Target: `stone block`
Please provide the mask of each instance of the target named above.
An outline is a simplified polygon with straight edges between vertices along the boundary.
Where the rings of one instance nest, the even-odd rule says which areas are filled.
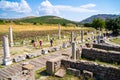
[[[52,48],[56,51],[58,51],[60,49],[58,48]]]
[[[46,64],[46,72],[51,75],[52,75],[57,71],[60,69],[61,65],[61,59],[65,58],[63,57],[57,57],[59,58],[52,59],[47,61]]]
[[[67,48],[67,45],[64,41],[62,47],[63,48]]]
[[[76,59],[78,59],[78,61],[81,57],[81,53],[80,49],[77,49],[76,52]]]
[[[64,76],[66,73],[67,72],[63,69],[59,69],[55,74],[55,76],[63,78],[61,77],[65,77]]]
[[[26,58],[30,58],[28,59],[33,58],[36,56],[33,54],[28,54],[27,53]]]
[[[87,71],[88,70],[83,70],[83,76],[88,79],[93,77],[93,72]]]
[[[47,54],[48,52],[49,51],[44,49],[42,50],[41,51],[42,54]]]
[[[55,74],[54,73],[54,62],[48,61],[46,63],[46,72],[51,75]]]
[[[20,56],[18,56],[14,58],[13,59],[14,62],[18,62],[22,61],[26,59],[26,56],[18,55]]]
[[[71,68],[67,68],[68,75],[69,74],[71,74],[76,76],[80,76],[81,74],[80,70]]]

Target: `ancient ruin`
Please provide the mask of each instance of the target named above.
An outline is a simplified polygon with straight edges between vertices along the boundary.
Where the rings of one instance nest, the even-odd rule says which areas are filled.
[[[8,35],[4,36],[3,37],[3,44],[4,54],[3,61],[3,65],[8,65],[12,64],[12,60],[10,56],[9,44],[8,39]]]

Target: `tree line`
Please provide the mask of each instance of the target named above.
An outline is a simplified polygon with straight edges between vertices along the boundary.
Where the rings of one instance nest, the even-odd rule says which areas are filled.
[[[100,18],[96,18],[91,22],[93,23],[85,23],[84,26],[89,27],[93,27],[93,28],[102,30],[103,29],[112,31],[112,34],[116,36],[119,35],[120,35],[120,17],[119,17],[115,19],[109,19],[103,20]]]

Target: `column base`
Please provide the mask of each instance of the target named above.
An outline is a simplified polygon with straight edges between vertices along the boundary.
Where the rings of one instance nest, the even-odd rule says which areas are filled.
[[[9,59],[5,59],[1,60],[3,61],[3,65],[8,65],[12,64],[12,59],[8,58]]]
[[[13,47],[14,45],[14,43],[10,43],[10,47]]]

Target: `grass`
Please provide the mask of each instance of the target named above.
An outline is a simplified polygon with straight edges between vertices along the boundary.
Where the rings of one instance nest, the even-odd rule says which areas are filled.
[[[46,72],[46,68],[44,68],[46,67],[42,68],[36,71],[35,74],[35,80],[42,78],[40,77],[45,77],[45,79],[43,80],[81,80],[79,78],[74,76],[70,74],[66,74],[65,77],[61,78],[54,76],[48,75]]]
[[[111,63],[103,62],[99,60],[93,60],[84,58],[80,58],[80,60],[82,60],[93,61],[99,64],[101,64],[113,66],[120,67],[120,64],[116,63]]]
[[[112,42],[118,44],[120,44],[120,38],[114,38],[109,40]]]
[[[47,67],[44,67],[36,71],[35,72],[35,80],[39,79],[41,77],[40,72],[44,71],[46,68]]]
[[[49,33],[50,37],[53,37],[53,34],[58,34],[58,25],[54,24],[55,25],[51,24],[38,25],[26,24],[22,25],[10,24],[6,24],[4,25],[0,25],[0,44],[2,44],[2,36],[7,35],[9,34],[9,30],[8,30],[10,26],[13,28],[13,38],[15,43],[17,41],[22,42],[22,40],[26,40],[24,39],[30,40],[38,37],[43,39],[43,37],[46,37]],[[72,27],[68,26],[67,27],[61,26],[61,35],[70,35],[71,30],[72,31],[79,32],[79,30],[93,30],[93,28],[78,27],[74,28],[76,27]]]
[[[83,76],[82,75],[78,77],[77,76],[73,76],[75,75],[67,71],[64,77],[63,78],[57,77],[53,75],[50,75],[46,73],[46,67],[44,67],[36,71],[35,72],[35,80],[41,80],[39,79],[43,77],[46,79],[41,79],[42,80],[94,80],[94,78],[89,78],[89,79]]]
[[[43,25],[33,25],[29,24],[19,25],[11,24],[8,24],[4,25],[0,25],[1,32],[8,32],[9,27],[11,26],[12,27],[14,32],[28,31],[37,31],[50,30],[58,30],[58,25],[45,25],[47,24]],[[78,27],[80,28],[68,27],[70,28],[62,26],[61,25],[61,30],[73,30],[82,29],[86,29],[88,28],[84,28]]]
[[[0,64],[0,68],[4,68],[4,66]]]

